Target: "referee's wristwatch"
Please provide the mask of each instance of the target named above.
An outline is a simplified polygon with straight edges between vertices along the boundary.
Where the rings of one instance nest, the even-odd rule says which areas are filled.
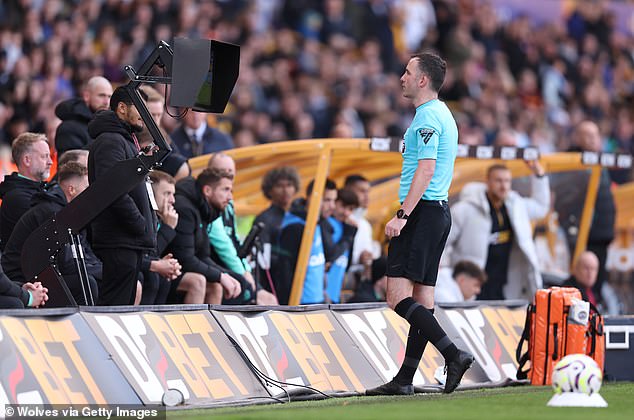
[[[399,219],[407,220],[409,216],[406,213],[405,215],[405,211],[401,208],[396,213],[396,217]]]

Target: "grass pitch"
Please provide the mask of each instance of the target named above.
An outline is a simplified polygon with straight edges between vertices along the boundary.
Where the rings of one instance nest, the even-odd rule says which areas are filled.
[[[452,419],[467,420],[471,419],[502,420],[569,420],[591,419],[596,420],[631,420],[634,416],[634,408],[632,404],[634,397],[634,383],[603,384],[600,394],[608,403],[608,408],[562,408],[545,406],[553,394],[551,387],[533,387],[529,386],[461,391],[450,395],[434,394],[420,394],[409,397],[367,397],[335,398],[327,400],[235,408],[225,408],[198,410],[168,411],[168,419],[189,420],[201,420],[209,418],[236,419],[306,420],[311,419],[346,419],[350,420],[365,419],[390,420],[395,419],[438,419],[447,420]]]

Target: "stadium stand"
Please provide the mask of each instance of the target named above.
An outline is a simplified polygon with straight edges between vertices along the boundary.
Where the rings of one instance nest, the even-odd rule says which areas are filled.
[[[464,141],[491,144],[500,130],[514,131],[520,147],[532,143],[544,151],[567,150],[571,126],[585,118],[595,120],[601,128],[604,150],[631,152],[633,129],[631,111],[634,76],[632,52],[633,36],[621,22],[619,2],[550,2],[549,9],[562,18],[546,20],[538,13],[541,2],[515,10],[503,1],[460,0],[380,1],[333,1],[329,2],[277,0],[263,1],[190,2],[160,1],[156,6],[145,0],[97,2],[36,2],[25,11],[23,2],[8,1],[0,9],[0,138],[7,143],[13,138],[10,121],[25,121],[29,131],[42,131],[46,121],[55,121],[54,105],[79,94],[82,84],[93,75],[103,75],[115,85],[124,82],[123,64],[138,65],[160,38],[169,41],[176,36],[213,38],[242,45],[240,77],[226,115],[208,118],[210,125],[230,134],[250,132],[258,143],[298,138],[325,138],[336,124],[349,125],[354,138],[401,134],[412,112],[399,96],[398,77],[411,52],[433,47],[448,58],[451,74],[440,96],[452,103]],[[423,10],[424,34],[411,34],[409,14]],[[177,122],[166,115],[166,130],[176,129]],[[631,178],[622,172],[616,179],[620,182]],[[416,7],[403,14],[404,7]]]
[[[441,95],[455,114],[463,145],[536,147],[551,174],[576,171],[588,181],[570,183],[562,187],[581,190],[578,236],[587,239],[602,166],[609,169],[616,204],[616,238],[624,254],[610,262],[623,275],[616,293],[627,300],[624,313],[632,313],[633,222],[631,156],[634,149],[634,35],[625,22],[634,22],[631,1],[503,0],[78,0],[32,1],[9,0],[0,2],[0,153],[4,175],[9,175],[6,147],[22,132],[43,132],[54,146],[57,125],[55,106],[77,96],[88,79],[102,75],[116,87],[127,81],[123,65],[138,66],[161,39],[171,43],[175,37],[210,38],[241,45],[240,78],[224,115],[205,115],[207,125],[235,139],[235,148],[226,152],[237,161],[236,214],[256,214],[268,204],[260,191],[262,176],[276,166],[296,165],[301,180],[334,178],[339,185],[351,173],[362,173],[372,184],[367,216],[377,233],[385,216],[392,215],[400,157],[398,153],[374,153],[374,137],[400,138],[414,111],[400,95],[399,77],[411,53],[432,48],[448,59],[450,71]],[[227,307],[202,305],[127,307],[90,307],[0,311],[0,344],[4,357],[0,369],[0,400],[10,403],[89,404],[124,403],[149,406],[165,403],[166,390],[178,390],[186,406],[201,407],[352,395],[394,376],[406,341],[406,326],[382,304],[362,305],[315,305],[298,308]],[[524,320],[526,301],[438,305],[440,324],[478,355],[476,366],[466,375],[463,389],[516,384],[514,354]],[[630,337],[634,332],[631,317],[606,317],[606,379],[632,381]],[[573,128],[586,119],[598,125],[602,141],[593,166],[581,165],[581,154],[557,153],[571,148]],[[450,194],[454,197],[467,182],[483,180],[487,163],[476,159],[460,159]],[[438,372],[429,367],[440,354],[432,353],[419,365],[414,383],[419,392],[438,392]],[[551,250],[557,238],[552,213],[535,230]],[[602,162],[608,152],[626,153],[631,163],[625,170]],[[169,106],[160,126],[171,134],[180,126]],[[519,158],[508,161],[515,179],[530,174]],[[194,176],[207,165],[208,155],[190,160]],[[311,238],[317,215],[308,210],[305,236]],[[372,283],[371,298],[379,298],[383,287]],[[382,282],[380,273],[372,273],[372,282]],[[299,300],[301,287],[289,291]],[[260,144],[249,151],[241,146]]]
[[[8,144],[20,130],[45,131],[53,144],[58,121],[54,114],[55,105],[81,94],[81,89],[92,76],[103,76],[116,86],[127,81],[123,65],[138,66],[161,38],[170,42],[176,37],[212,38],[241,45],[241,75],[225,114],[205,117],[208,125],[227,135],[248,139],[236,145],[322,137],[337,133],[355,138],[401,135],[413,112],[401,97],[398,78],[411,53],[432,48],[448,59],[450,71],[440,97],[449,103],[458,120],[462,143],[487,145],[502,141],[522,147],[531,145],[546,153],[569,149],[572,129],[580,120],[595,120],[601,132],[601,151],[631,153],[634,130],[631,112],[634,86],[633,35],[627,21],[632,12],[620,1],[593,2],[535,1],[530,4],[500,0],[396,0],[268,1],[178,2],[173,0],[89,1],[62,0],[49,2],[3,2],[0,11],[0,140]],[[180,123],[169,115],[179,111],[171,108],[163,117],[163,126],[168,133],[177,129]],[[631,170],[611,170],[612,180],[619,183],[631,180]]]

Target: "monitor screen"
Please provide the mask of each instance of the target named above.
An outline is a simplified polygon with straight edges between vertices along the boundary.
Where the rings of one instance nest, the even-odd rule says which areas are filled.
[[[169,105],[174,106],[192,108],[197,111],[223,113],[238,78],[240,47],[236,45],[213,40],[176,38],[174,45],[174,55],[172,65],[172,87]]]

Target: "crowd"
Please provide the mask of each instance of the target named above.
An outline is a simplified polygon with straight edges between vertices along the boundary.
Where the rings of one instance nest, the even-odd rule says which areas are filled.
[[[52,179],[49,169],[72,172],[71,180],[95,179],[99,175],[64,168],[61,155],[80,148],[92,148],[93,139],[113,128],[93,123],[106,114],[131,123],[128,99],[113,94],[127,79],[122,67],[129,63],[137,69],[161,39],[170,42],[176,37],[211,38],[241,45],[240,76],[224,115],[207,115],[189,111],[181,121],[172,117],[181,111],[165,105],[164,86],[144,90],[143,96],[156,122],[176,151],[163,166],[168,178],[156,178],[153,185],[175,190],[146,221],[149,227],[158,213],[159,227],[153,238],[140,248],[138,267],[143,273],[121,303],[157,303],[169,301],[170,289],[186,302],[255,301],[284,303],[288,298],[297,234],[301,239],[306,202],[291,203],[290,198],[301,190],[298,179],[290,167],[263,180],[263,193],[273,204],[263,218],[276,228],[265,233],[268,256],[254,269],[236,256],[241,245],[234,231],[231,200],[215,191],[233,181],[234,168],[213,168],[200,180],[191,178],[186,159],[200,154],[217,153],[235,147],[292,139],[402,136],[414,113],[402,96],[399,78],[412,52],[434,50],[447,59],[448,73],[439,97],[448,103],[457,121],[461,144],[536,145],[542,153],[582,148],[574,131],[591,120],[598,129],[597,151],[633,152],[634,35],[617,28],[607,2],[579,1],[565,19],[541,22],[525,14],[503,14],[494,1],[474,0],[229,0],[225,1],[11,0],[0,3],[0,136],[1,192],[16,178],[30,191],[10,213],[13,199],[4,199],[0,213],[2,249],[9,243],[11,229],[37,196],[54,194],[65,204],[74,196],[64,195],[62,179],[56,191],[41,184]],[[360,173],[341,186],[326,184],[319,234],[323,249],[313,248],[323,274],[337,266],[361,279],[355,294],[380,297],[382,280],[380,247],[372,241],[370,224],[363,218],[369,183]],[[487,255],[465,255],[463,260],[474,260],[488,276],[470,272],[484,292],[500,282],[487,271]],[[322,287],[303,302],[339,301],[341,295]],[[88,244],[100,258],[115,261],[116,256],[106,256],[98,234]],[[41,285],[28,283],[16,296],[26,304],[24,290],[41,291]],[[27,151],[16,150],[16,140],[25,136],[32,140]],[[612,182],[627,182],[632,175],[623,171],[612,173]],[[138,132],[139,149],[148,142],[147,133]],[[172,240],[155,247],[161,232]],[[126,140],[137,142],[134,131],[122,134]],[[538,279],[520,292],[528,293],[539,285]],[[534,250],[524,254],[534,268]],[[40,168],[32,171],[37,147]],[[107,271],[94,270],[96,283]],[[227,234],[222,243],[212,243],[221,233]],[[606,246],[603,239],[595,253],[601,254]],[[212,214],[220,221],[212,231]],[[330,285],[342,282],[336,274]]]
[[[241,45],[240,77],[226,114],[208,118],[211,125],[232,136],[236,146],[298,138],[400,136],[413,113],[400,96],[399,76],[412,52],[433,48],[448,60],[450,71],[440,97],[449,102],[458,121],[462,143],[491,145],[501,131],[511,132],[511,141],[521,146],[534,144],[544,152],[569,149],[569,131],[584,118],[598,122],[605,150],[631,152],[633,129],[631,111],[634,86],[633,35],[615,27],[615,16],[607,6],[609,2],[579,1],[566,19],[540,23],[525,14],[502,13],[496,6],[504,3],[481,0],[313,0],[153,1],[81,0],[25,1],[9,0],[0,5],[0,112],[1,140],[8,143],[24,130],[52,133],[58,121],[53,113],[58,102],[78,95],[90,76],[101,75],[116,85],[126,81],[123,64],[139,65],[161,39],[170,41],[177,36],[212,38]],[[176,128],[177,122],[166,116],[168,132]]]

